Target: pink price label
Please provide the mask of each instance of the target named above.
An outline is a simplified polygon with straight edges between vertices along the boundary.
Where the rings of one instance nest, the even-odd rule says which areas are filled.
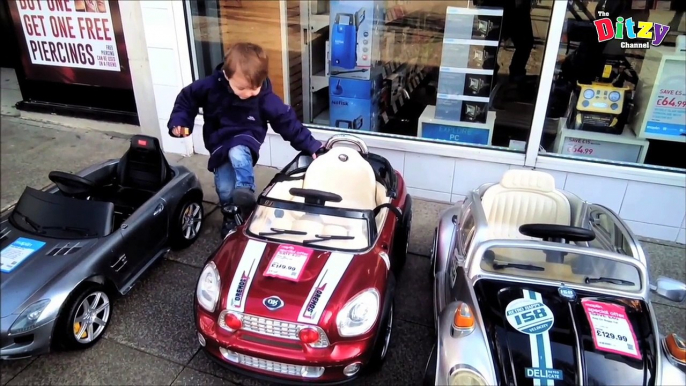
[[[595,346],[599,350],[622,355],[638,359],[642,359],[635,334],[624,307],[620,305],[607,303],[584,299],[582,302],[587,318],[590,324]]]
[[[273,277],[297,282],[301,277],[306,265],[314,250],[305,247],[290,245],[280,245],[270,261],[264,273],[264,276]]]

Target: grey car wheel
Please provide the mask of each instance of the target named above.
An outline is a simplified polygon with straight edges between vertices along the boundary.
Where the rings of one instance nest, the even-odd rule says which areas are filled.
[[[95,291],[86,296],[80,303],[73,320],[74,336],[77,342],[83,344],[87,344],[98,338],[105,331],[110,315],[110,300],[106,293],[102,291]]]
[[[111,320],[113,307],[110,299],[103,285],[92,282],[87,282],[75,289],[69,297],[58,317],[53,336],[53,340],[57,348],[69,350],[80,350],[88,348],[97,343],[103,336]]]
[[[384,341],[380,357],[381,360],[385,359],[390,343],[392,331],[393,323],[393,316],[394,306],[392,303],[389,312],[388,320],[387,322],[385,332]]]
[[[186,248],[193,244],[198,238],[204,222],[204,210],[202,202],[199,198],[194,198],[188,197],[180,204],[171,224],[171,228],[169,233],[170,237],[170,245],[172,249],[177,250]]]

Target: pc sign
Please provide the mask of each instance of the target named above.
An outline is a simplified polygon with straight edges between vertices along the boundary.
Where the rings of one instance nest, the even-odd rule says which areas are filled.
[[[641,21],[636,23],[632,18],[625,19],[618,16],[614,24],[610,18],[606,17],[595,20],[594,23],[598,37],[598,42],[605,42],[613,39],[624,40],[625,37],[624,32],[626,32],[626,38],[633,40],[640,39],[645,41],[621,41],[621,48],[626,49],[649,49],[650,45],[657,46],[661,45],[670,30],[670,26],[657,23]],[[599,12],[601,16],[609,16],[604,12]]]

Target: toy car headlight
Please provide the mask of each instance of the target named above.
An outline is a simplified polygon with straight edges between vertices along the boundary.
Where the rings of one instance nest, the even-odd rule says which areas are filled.
[[[34,328],[39,320],[42,313],[50,302],[50,299],[44,299],[33,303],[24,310],[12,325],[9,331],[10,334],[19,334],[30,330]]]
[[[357,336],[368,332],[372,327],[377,319],[379,308],[379,295],[376,289],[370,288],[360,293],[347,302],[339,312],[336,319],[339,335],[345,337]]]
[[[452,372],[449,378],[449,385],[472,386],[488,386],[485,380],[475,369],[463,367],[457,369]]]
[[[220,277],[218,271],[214,262],[209,262],[204,268],[200,276],[197,286],[196,294],[198,302],[203,308],[210,312],[214,312],[220,296]]]

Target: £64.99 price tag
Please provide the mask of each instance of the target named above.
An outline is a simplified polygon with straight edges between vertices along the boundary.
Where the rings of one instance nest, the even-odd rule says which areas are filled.
[[[298,281],[313,251],[313,250],[299,246],[287,245],[280,245],[269,263],[264,275],[293,281]]]
[[[582,303],[591,327],[591,330],[596,348],[603,351],[619,354],[638,359],[642,358],[633,329],[623,306],[612,304],[588,300],[583,300]]]

